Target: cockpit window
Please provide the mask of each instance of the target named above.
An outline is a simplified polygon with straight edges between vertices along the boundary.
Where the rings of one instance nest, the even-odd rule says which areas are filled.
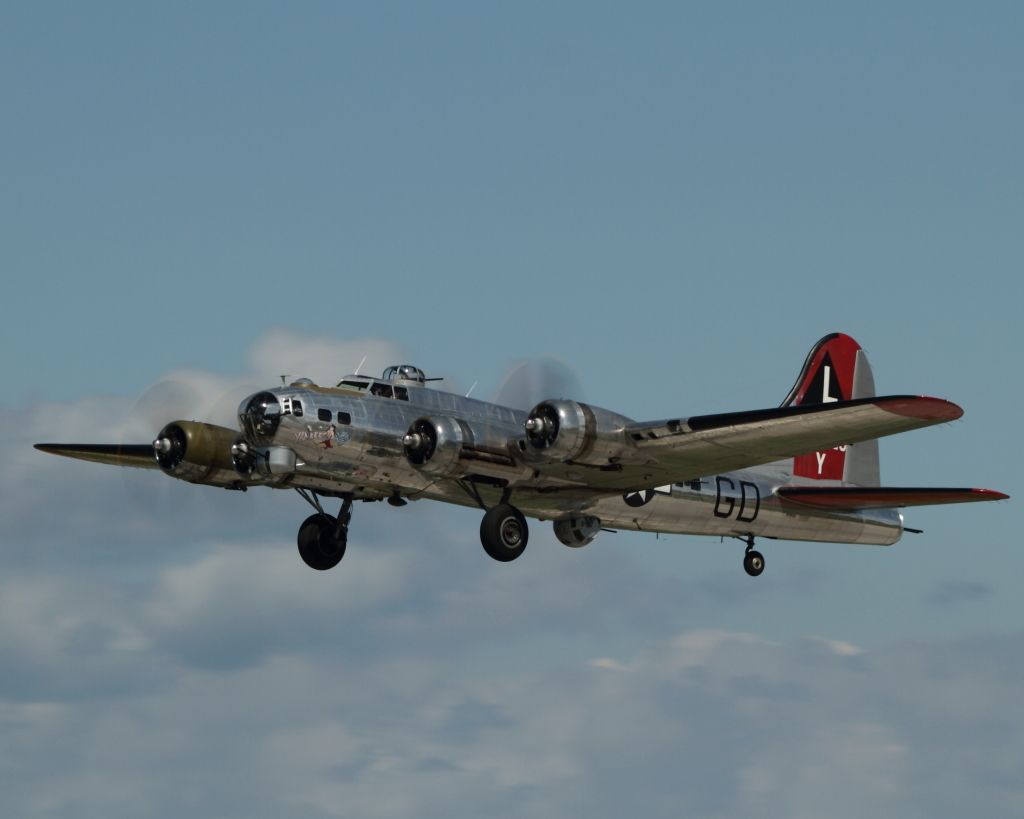
[[[362,381],[346,380],[342,380],[338,386],[343,386],[352,388],[360,390],[365,390],[368,386],[368,382]]]
[[[408,401],[408,392],[407,388],[399,386],[395,386],[394,391],[395,397],[400,400]]]
[[[301,401],[297,397],[285,396],[280,399],[281,407],[281,411],[283,415],[292,415],[300,418],[303,414],[303,409]]]
[[[389,398],[393,398],[393,391],[391,386],[386,384],[374,383],[370,389],[371,394],[376,396]]]

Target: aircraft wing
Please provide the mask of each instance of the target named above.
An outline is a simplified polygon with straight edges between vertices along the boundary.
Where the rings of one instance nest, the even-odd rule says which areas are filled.
[[[592,483],[609,486],[621,483],[636,489],[661,485],[750,467],[811,452],[826,452],[833,448],[954,420],[964,414],[960,406],[941,399],[906,395],[865,398],[827,403],[710,415],[629,425],[624,432],[638,455],[647,456],[645,460],[625,462],[615,481],[612,473],[604,472]]]
[[[160,469],[155,458],[153,444],[132,445],[110,444],[52,444],[44,443],[33,445],[36,449],[45,452],[93,462],[119,466],[153,469]]]

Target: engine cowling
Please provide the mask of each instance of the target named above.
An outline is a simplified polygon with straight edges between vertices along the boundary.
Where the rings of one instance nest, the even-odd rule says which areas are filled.
[[[560,399],[541,402],[531,410],[525,423],[527,454],[540,459],[600,466],[614,462],[624,454],[627,445],[623,431],[630,419],[604,409],[569,400]]]
[[[412,466],[424,473],[433,477],[456,477],[467,473],[467,469],[459,460],[464,447],[472,446],[473,440],[472,432],[466,423],[459,419],[448,417],[424,417],[413,422],[403,440],[403,446],[406,457]]]
[[[591,516],[575,516],[568,518],[554,521],[553,526],[555,536],[563,544],[572,548],[579,548],[587,545],[592,542],[601,530],[601,523],[598,518]]]
[[[162,470],[173,477],[195,483],[207,483],[228,485],[237,482],[239,477],[232,459],[232,447],[238,436],[238,431],[215,425],[192,421],[176,421],[166,425],[157,436],[153,443],[154,456]]]

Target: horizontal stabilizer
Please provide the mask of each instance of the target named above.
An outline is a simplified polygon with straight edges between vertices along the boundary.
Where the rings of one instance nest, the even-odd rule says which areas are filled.
[[[155,469],[159,468],[152,444],[132,445],[108,444],[44,444],[35,444],[36,449],[44,452],[93,462],[120,466]]]
[[[919,506],[1001,500],[1008,499],[1008,495],[993,490],[972,488],[863,487],[826,487],[784,486],[776,490],[776,495],[785,502],[811,508],[834,510],[854,510]]]

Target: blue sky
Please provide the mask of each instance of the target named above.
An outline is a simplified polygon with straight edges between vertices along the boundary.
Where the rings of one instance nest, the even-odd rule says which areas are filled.
[[[479,396],[491,395],[514,360],[552,354],[573,368],[587,400],[641,418],[764,407],[782,400],[811,344],[830,330],[852,333],[871,355],[880,392],[938,394],[966,407],[963,421],[883,442],[883,477],[889,484],[982,485],[1020,496],[1018,422],[1024,164],[1019,86],[1024,15],[1016,4],[692,5],[486,4],[99,4],[10,5],[0,12],[2,361],[9,389],[0,403],[6,464],[0,472],[0,714],[9,750],[0,755],[0,785],[19,815],[396,816],[622,814],[627,806],[648,815],[1007,815],[1024,809],[1024,725],[1016,709],[1024,641],[1015,503],[914,511],[907,522],[927,531],[888,550],[778,542],[767,545],[768,571],[756,582],[743,575],[736,543],[617,534],[572,553],[537,525],[523,561],[498,567],[481,555],[475,512],[427,506],[358,508],[346,562],[322,578],[299,566],[292,541],[305,507],[284,493],[234,495],[42,456],[29,448],[37,440],[148,440],[153,400],[131,409],[155,382],[188,383],[197,412],[283,371],[325,378],[405,358]]]

